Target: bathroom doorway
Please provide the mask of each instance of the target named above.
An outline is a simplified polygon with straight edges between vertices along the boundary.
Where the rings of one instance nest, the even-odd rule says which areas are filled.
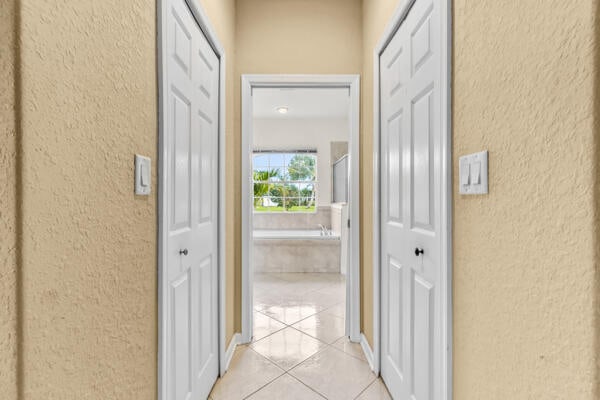
[[[359,186],[358,178],[359,76],[317,76],[245,75],[242,81],[242,343],[252,343],[252,348],[287,370],[328,346],[350,347],[351,342],[360,343],[359,284]],[[302,342],[302,346],[288,346],[294,342]],[[277,350],[280,344],[285,344],[285,351]],[[360,351],[360,345],[355,344],[354,351]]]

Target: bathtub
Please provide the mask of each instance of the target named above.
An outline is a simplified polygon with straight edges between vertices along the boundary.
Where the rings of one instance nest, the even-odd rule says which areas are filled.
[[[309,272],[340,273],[340,237],[336,235],[323,235],[320,230],[254,230],[253,235],[254,240],[253,257],[253,266],[254,272],[262,273],[273,272]]]

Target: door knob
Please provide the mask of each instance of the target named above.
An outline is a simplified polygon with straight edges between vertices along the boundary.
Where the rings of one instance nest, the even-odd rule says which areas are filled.
[[[415,255],[417,256],[422,255],[424,254],[424,250],[421,248],[417,248],[419,247],[415,248]]]
[[[182,249],[184,250],[180,250],[179,253],[181,255],[187,256],[188,254],[188,249]]]

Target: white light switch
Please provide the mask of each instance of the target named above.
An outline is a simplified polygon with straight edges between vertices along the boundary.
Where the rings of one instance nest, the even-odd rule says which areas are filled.
[[[460,172],[460,185],[463,186],[468,186],[470,182],[470,165],[468,161],[469,160],[462,160],[461,158],[460,163],[460,168],[459,166]]]
[[[459,162],[459,194],[488,194],[488,151],[483,151],[460,157]]]
[[[149,195],[151,186],[151,162],[150,158],[143,156],[139,155],[135,155],[135,195]]]
[[[480,161],[476,161],[471,164],[471,183],[474,184],[480,184],[481,163]]]

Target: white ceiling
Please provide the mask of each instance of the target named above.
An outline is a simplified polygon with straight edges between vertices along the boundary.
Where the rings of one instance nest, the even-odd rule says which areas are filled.
[[[349,89],[341,88],[258,88],[253,90],[253,117],[258,118],[307,118],[344,117],[348,115],[349,111]],[[288,107],[289,110],[287,114],[282,114],[277,111],[277,107]]]

